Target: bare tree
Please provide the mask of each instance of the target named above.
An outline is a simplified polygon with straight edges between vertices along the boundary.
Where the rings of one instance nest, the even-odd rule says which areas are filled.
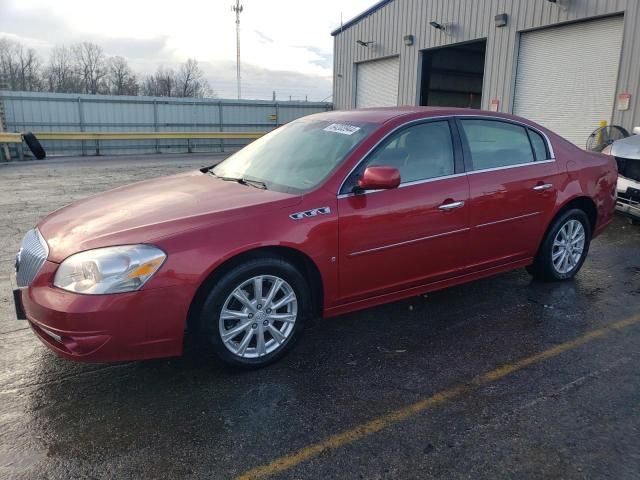
[[[48,65],[45,70],[45,78],[49,91],[63,93],[76,93],[80,91],[80,81],[77,70],[74,66],[74,57],[72,51],[64,45],[54,47],[50,56]]]
[[[78,71],[81,81],[82,93],[96,94],[105,92],[106,87],[104,79],[107,72],[105,56],[101,47],[95,44],[88,42],[83,42],[72,47],[77,71]]]
[[[41,65],[40,60],[37,56],[35,50],[31,48],[25,48],[22,44],[8,39],[4,38],[0,40],[0,73],[7,87],[12,90],[33,91],[37,91],[42,90],[43,85],[41,73]]]
[[[172,97],[177,96],[178,90],[177,86],[178,82],[177,75],[173,69],[159,66],[154,75],[146,77],[143,86],[143,95],[153,96]]]
[[[177,79],[175,71],[173,69],[160,66],[155,75],[158,86],[160,90],[160,96],[164,96],[169,97],[176,96],[177,88]]]
[[[89,94],[106,93],[117,95],[136,95],[141,94],[151,96],[199,98],[215,96],[206,79],[204,73],[195,59],[191,58],[181,64],[177,72],[171,68],[160,66],[153,75],[146,76],[141,83],[125,58],[118,56],[107,58],[99,45],[85,42],[68,47],[64,45],[56,46],[51,53],[46,68],[42,68],[40,61],[35,51],[7,38],[0,38],[0,86],[14,90],[30,90],[34,91],[46,89],[52,92],[69,93],[85,93]]]
[[[19,89],[25,91],[41,91],[43,88],[41,62],[34,49],[30,48],[26,49],[20,46],[18,50],[19,70]]]
[[[147,75],[143,80],[141,86],[141,94],[147,96],[160,96],[160,90],[158,84],[154,75]]]
[[[107,62],[107,72],[105,80],[110,93],[114,95],[137,95],[139,91],[139,86],[137,78],[135,74],[127,63],[126,59],[120,56],[110,58]]]
[[[17,64],[15,60],[15,42],[5,38],[0,38],[0,83],[2,83],[3,88],[14,89],[15,79],[17,76]]]
[[[176,96],[182,97],[201,98],[212,95],[211,89],[206,79],[196,60],[191,58],[181,65],[177,75],[177,89]]]

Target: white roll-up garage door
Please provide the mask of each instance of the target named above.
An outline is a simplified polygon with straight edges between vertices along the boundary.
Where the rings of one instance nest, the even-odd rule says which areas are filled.
[[[516,80],[514,104],[514,113],[537,122],[563,136],[583,149],[590,133],[597,128],[600,121],[605,120],[610,123],[613,111],[623,32],[623,17],[613,17],[535,31],[521,34]]]
[[[356,103],[357,108],[388,106],[396,106],[398,102],[399,62],[399,57],[393,57],[380,60],[365,62],[357,64]]]

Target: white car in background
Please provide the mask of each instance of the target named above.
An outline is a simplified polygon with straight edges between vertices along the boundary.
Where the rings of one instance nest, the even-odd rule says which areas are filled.
[[[617,206],[617,210],[626,215],[636,222],[640,221],[640,127],[636,127],[632,136],[614,142],[611,147],[606,149],[611,155],[615,157],[618,167],[619,174],[617,186],[618,197]]]

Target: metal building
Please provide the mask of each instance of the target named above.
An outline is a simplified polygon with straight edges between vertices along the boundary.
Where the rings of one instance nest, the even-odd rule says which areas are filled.
[[[331,33],[334,37],[334,108],[341,109],[396,105],[428,105],[469,107],[513,113],[537,121],[581,146],[601,121],[620,125],[630,131],[640,124],[640,0],[383,0]]]

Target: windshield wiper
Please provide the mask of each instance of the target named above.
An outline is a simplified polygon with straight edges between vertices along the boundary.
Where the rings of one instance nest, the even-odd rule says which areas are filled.
[[[216,174],[212,171],[209,172],[215,176],[219,179],[225,181],[231,181],[236,182],[240,184],[264,190],[267,190],[267,187],[265,183],[261,181],[248,179],[239,177],[232,177],[220,176]]]
[[[265,183],[261,181],[242,178],[241,183],[260,189],[265,190],[267,190],[267,187]]]

